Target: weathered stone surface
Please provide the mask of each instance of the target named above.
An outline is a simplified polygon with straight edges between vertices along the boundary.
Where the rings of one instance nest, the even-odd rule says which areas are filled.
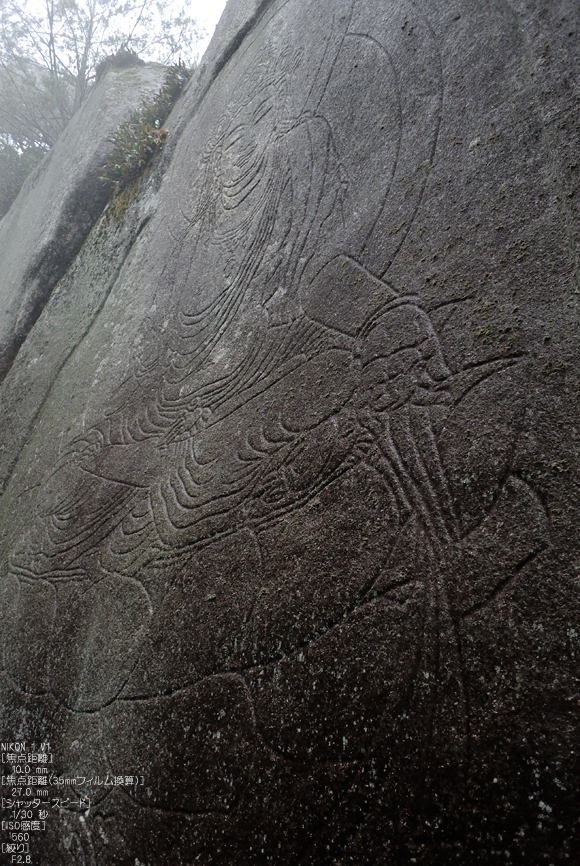
[[[65,274],[110,196],[111,187],[99,180],[99,171],[112,147],[111,134],[144,100],[152,98],[161,87],[165,70],[159,64],[125,69],[111,69],[101,80],[79,112],[75,115],[50,153],[28,179],[9,212],[0,223],[0,381],[4,378],[18,350],[59,280]]]
[[[19,351],[4,386],[1,524],[3,670],[0,685],[5,739],[50,740],[58,772],[70,776],[138,775],[144,784],[75,789],[93,802],[86,817],[72,808],[53,818],[34,852],[39,863],[280,864],[287,866],[574,862],[578,848],[578,538],[578,214],[579,9],[576,3],[377,0],[280,0],[230,5],[208,55],[170,120],[166,153],[141,185],[121,224],[106,210]]]

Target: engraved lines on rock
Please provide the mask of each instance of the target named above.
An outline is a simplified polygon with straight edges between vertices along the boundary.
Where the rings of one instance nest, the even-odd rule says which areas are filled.
[[[428,565],[424,573],[425,594],[428,599],[427,608],[437,607],[435,611],[430,610],[431,628],[431,639],[437,641],[437,637],[442,631],[453,632],[446,595],[438,565],[444,546],[452,541],[443,513],[408,424],[408,417],[404,417],[401,436],[400,430],[395,445],[390,433],[383,433],[379,443],[380,457],[389,461],[391,471],[385,473],[380,461],[371,461],[383,476],[395,481],[394,487],[402,501],[402,506],[415,515],[422,525],[426,541],[425,549],[428,554]],[[457,641],[453,636],[451,652],[454,656],[453,666],[460,679]],[[437,455],[439,471],[434,477],[445,480]],[[424,411],[424,407],[417,407],[423,410],[421,419],[424,423],[428,416]],[[372,589],[372,585],[365,590],[367,594]],[[402,411],[406,415],[408,410],[405,406]],[[450,502],[448,491],[446,499]]]
[[[327,89],[345,38],[344,33],[348,31],[354,8],[354,0],[347,4],[347,11],[340,17],[333,14],[329,35],[326,42],[324,53],[317,71],[312,77],[312,84],[304,104],[304,108],[311,104],[318,108]],[[317,99],[316,88],[320,89],[320,94]]]
[[[380,455],[390,464],[390,471],[386,471],[379,461],[379,469],[385,477],[389,477],[405,508],[414,513],[423,521],[424,529],[432,540],[429,546],[432,560],[436,562],[441,556],[439,537],[450,543],[451,539],[445,527],[445,519],[429,480],[429,476],[416,442],[422,438],[412,430],[409,415],[409,407],[399,403],[395,408],[403,422],[395,426],[395,436],[388,425],[379,440]],[[444,600],[444,590],[438,573],[435,588],[431,585],[429,594],[439,596],[439,604],[443,605],[442,616],[447,620],[448,612]],[[428,436],[430,447],[434,438],[429,423],[428,411],[423,405],[413,407],[419,423],[429,425]],[[66,525],[72,508],[76,504],[70,495],[63,503],[57,516]],[[257,455],[267,452],[269,441],[261,430],[260,448],[252,448]],[[432,458],[439,470],[433,474],[438,481],[444,480],[437,452]],[[407,351],[409,347],[405,346],[392,353],[392,358]],[[433,335],[427,334],[422,343],[429,345]],[[416,316],[420,314],[418,307],[412,307]],[[430,515],[433,510],[435,518]]]
[[[443,110],[444,84],[443,63],[436,34],[428,19],[420,10],[415,0],[411,0],[410,4],[417,18],[421,20],[429,34],[431,45],[434,49],[437,67],[438,95],[438,103],[427,169],[420,188],[420,192],[408,223],[403,229],[401,240],[390,258],[379,275],[384,279],[400,250],[406,238],[422,204],[430,171],[434,162],[441,124]],[[367,239],[367,242],[371,237],[372,231]]]
[[[404,719],[419,711],[428,720],[427,728],[434,726],[443,676],[450,666],[455,675],[462,669],[442,580],[437,561],[441,555],[425,538],[429,535],[437,537],[442,529],[435,526],[431,517],[429,500],[433,498],[433,492],[425,481],[426,466],[421,466],[421,449],[416,444],[422,437],[414,435],[409,415],[409,407],[398,405],[397,410],[405,419],[394,435],[389,431],[380,444],[381,458],[386,458],[391,464],[390,478],[403,476],[403,483],[399,484],[398,493],[404,505],[410,505],[414,518],[422,524],[423,563],[418,570],[423,574],[423,638],[416,641],[411,667],[399,670],[396,683],[386,684],[387,692],[395,694],[395,708],[389,705],[388,694],[384,699],[385,710],[382,717],[378,719],[373,740],[342,804],[336,813],[343,827],[351,829],[360,825],[360,797],[354,795],[364,787],[365,780],[372,776],[379,792],[384,791],[396,770],[391,760],[385,756],[385,741],[403,741],[405,737]],[[248,698],[255,723],[254,734],[263,749],[274,759],[298,766],[317,766],[321,763],[313,759],[307,762],[287,755],[272,746],[257,724],[252,694]],[[430,756],[432,735],[427,731],[421,743],[416,746],[420,754],[415,759],[418,766],[427,769],[436,767],[436,761]],[[429,688],[417,691],[417,683],[422,684],[421,676],[430,673]],[[428,410],[419,404],[419,423],[427,424]],[[441,639],[443,635],[447,657],[440,672]],[[256,668],[248,667],[232,672],[240,676]],[[480,382],[485,375],[492,375],[488,369],[478,373]],[[320,634],[303,645],[313,647]],[[462,714],[466,724],[467,714],[463,700],[458,704],[464,706]],[[369,464],[377,466],[377,458],[374,454]],[[371,771],[369,755],[374,756],[374,766]],[[441,508],[436,520],[444,520]],[[355,771],[356,762],[346,762]],[[278,662],[282,655],[265,664]],[[324,764],[333,765],[343,762],[331,761]],[[396,721],[394,734],[392,730],[393,717]],[[391,734],[384,740],[387,728]],[[422,490],[426,485],[427,493],[423,495]],[[493,361],[495,371],[499,362]],[[142,701],[153,700],[143,696]]]
[[[144,436],[154,436],[166,427],[166,417],[163,417],[163,410],[168,408],[174,401],[170,401],[166,399],[162,408],[158,402],[151,407],[151,403],[146,409],[143,417],[137,422],[137,435],[134,435],[134,428],[130,430],[128,422],[124,420],[125,435],[122,441],[133,440],[140,440],[139,432]],[[213,334],[209,339],[202,343],[202,348],[205,349],[204,356],[207,356],[221,335],[222,328],[232,314],[232,306],[234,312],[241,302],[242,298],[242,292],[236,292],[232,298],[228,297],[225,304],[219,303],[222,299],[218,298],[216,303],[213,304],[210,309],[205,311],[200,318],[202,319],[207,315],[217,310],[218,319],[216,328],[215,316],[211,322]],[[256,251],[260,251],[264,244],[264,232],[259,230],[258,235],[250,246],[250,251],[246,258],[242,267],[242,282],[248,285],[255,273],[260,263],[252,260],[256,258]],[[83,536],[90,536],[101,521],[101,509],[98,509],[86,523],[83,529]],[[54,514],[51,522],[61,529],[67,525],[68,515],[67,508],[70,503],[64,503],[64,514],[66,515],[64,525],[58,513]],[[126,484],[125,486],[119,478],[119,484],[123,484],[121,488],[116,494],[114,499],[121,500],[134,497],[127,490]],[[230,392],[236,383],[239,383],[241,374],[239,370],[231,376],[230,385]],[[263,379],[264,371],[263,357],[259,360],[263,363],[255,364],[254,375],[258,375],[257,371],[262,368],[259,374]],[[269,213],[267,210],[264,216],[262,215],[260,228],[262,228],[264,221],[268,219]],[[191,362],[188,371],[177,379],[183,380],[188,374],[191,375]],[[195,367],[199,368],[205,359],[202,355],[202,357],[193,368],[195,373]],[[116,511],[114,507],[108,511],[109,520]],[[200,352],[194,348],[191,352],[194,356]],[[196,483],[192,473],[190,473],[191,483]],[[166,380],[162,383],[165,390],[168,386]],[[75,544],[80,544],[82,540],[77,537]],[[79,495],[76,504],[81,504],[81,498]],[[272,208],[275,209],[276,204],[275,199],[272,203]],[[195,336],[199,339],[199,330],[197,329]],[[175,428],[174,426],[173,435],[168,438],[175,438]],[[165,518],[169,517],[167,510],[165,510]],[[135,395],[137,398],[142,395],[142,390],[140,396],[139,392]],[[186,319],[186,326],[191,323]],[[176,366],[174,361],[172,361],[172,367]],[[49,537],[51,533],[52,526],[49,529]],[[86,467],[82,467],[85,471],[89,471]],[[222,390],[225,384],[221,383]],[[193,324],[197,324],[194,318]],[[258,360],[258,356],[256,352],[256,360]],[[94,447],[98,448],[98,442]],[[94,473],[97,477],[99,473]],[[182,352],[179,356],[183,357]],[[182,410],[183,406],[178,407]],[[126,512],[127,508],[122,509]]]
[[[191,359],[187,355],[201,355],[198,364],[203,364],[222,334],[228,322],[235,314],[243,300],[244,286],[248,285],[258,269],[257,254],[264,246],[271,233],[272,220],[279,205],[276,196],[271,194],[272,180],[270,175],[265,196],[266,201],[271,206],[263,209],[258,232],[252,243],[238,275],[238,281],[242,287],[239,291],[236,286],[234,291],[224,290],[207,309],[196,316],[180,314],[184,326],[192,326],[195,334],[190,338],[194,344],[190,353],[178,352],[179,364],[189,368],[185,375],[191,373]],[[311,232],[313,220],[322,198],[324,183],[313,183],[312,176],[310,188],[319,190],[318,198],[306,226],[302,231],[301,243],[290,244],[290,249],[296,250],[295,261],[299,261],[301,252]],[[259,170],[264,161],[254,159],[252,171],[247,170],[241,177],[242,187],[235,190],[239,200],[245,198],[258,182]],[[254,122],[264,117],[270,110],[263,100],[256,110],[253,117]],[[153,432],[160,427],[148,413],[143,426],[148,428],[145,432]],[[178,363],[174,355],[171,362],[171,368],[177,373]],[[210,336],[200,341],[200,337],[206,329],[210,330]],[[331,139],[329,135],[326,149],[327,159],[330,152]],[[310,123],[302,118],[299,122],[306,123],[310,137]],[[310,168],[314,170],[315,161],[311,155]],[[171,519],[167,509],[163,517]],[[331,65],[336,62],[337,51]],[[327,84],[332,72],[331,68],[328,75]],[[209,317],[210,321],[205,325],[204,320]],[[194,424],[199,423],[197,417]],[[190,472],[190,480],[194,480]],[[245,190],[244,183],[249,190]]]
[[[301,51],[297,51],[289,59],[283,55],[281,60],[255,64],[261,71],[247,99],[241,101],[241,108],[233,101],[219,123],[217,136],[209,142],[203,157],[204,168],[204,180],[198,197],[200,201],[192,217],[182,210],[183,219],[192,226],[203,220],[209,230],[213,243],[230,239],[243,240],[255,213],[263,210],[266,201],[274,201],[273,212],[277,212],[281,196],[292,179],[290,168],[292,157],[290,148],[283,143],[305,125],[309,136],[311,123],[324,124],[324,118],[315,118],[311,112],[304,112],[296,117],[284,117],[284,107],[280,103],[280,90],[284,90],[287,76],[293,66],[299,66]],[[324,175],[326,171],[321,156],[323,150],[317,142],[316,160],[311,156],[307,163],[311,174],[306,207],[299,218],[294,212],[291,229],[295,237],[286,237],[278,246],[284,249],[286,268],[296,272],[304,240],[308,235],[320,203],[320,185],[312,175],[313,168]],[[229,229],[218,231],[216,224],[216,208],[219,204],[225,211],[236,211],[256,188],[261,196],[244,218],[237,216],[236,221]],[[268,127],[254,136],[252,131],[254,126],[272,113]],[[261,101],[248,119],[243,114],[256,96]],[[264,173],[269,187],[260,191]],[[290,200],[294,209],[298,203],[293,191]],[[275,65],[282,65],[283,69],[275,74]],[[246,147],[239,148],[245,137],[248,141]],[[288,282],[295,281],[295,273],[290,275]],[[312,139],[308,144],[312,152]],[[230,150],[233,154],[227,162]],[[329,141],[326,146],[328,158]],[[252,79],[251,71],[247,78]]]
[[[199,463],[195,455],[195,440],[191,437],[176,443],[171,441],[175,436],[174,420],[157,418],[153,429],[123,427],[121,442],[112,432],[111,419],[105,426],[105,432],[99,431],[100,447],[93,454],[117,448],[121,454],[132,446],[148,440],[157,442],[163,419],[170,432],[170,446],[180,446],[174,453],[166,446],[161,454],[170,461],[166,481],[152,482],[149,487],[104,476],[82,464],[77,469],[93,478],[96,486],[89,486],[80,479],[74,489],[66,494],[54,511],[43,520],[43,539],[36,549],[18,550],[13,558],[13,573],[48,576],[52,579],[75,579],[81,572],[72,564],[92,547],[96,547],[118,529],[114,538],[117,543],[124,538],[117,553],[121,554],[125,545],[128,552],[147,543],[155,549],[176,547],[177,538],[167,537],[166,524],[176,529],[193,527],[207,516],[201,507],[210,508],[210,516],[217,517],[229,514],[238,494],[245,492],[245,500],[250,495],[249,480],[267,471],[259,462],[296,439],[296,433],[286,429],[273,417],[274,427],[247,430],[237,457],[238,470],[229,478],[218,478],[212,467]],[[18,562],[20,555],[39,560],[40,569],[27,568]],[[278,376],[274,381],[262,383],[258,377],[258,397],[281,380]],[[69,567],[61,569],[49,565],[51,560],[62,561]],[[196,539],[201,542],[211,543],[217,532]],[[211,490],[212,480],[223,489],[221,493]],[[156,538],[152,538],[147,529],[157,527]],[[226,418],[235,412],[235,406],[227,413]],[[209,429],[222,418],[208,424]],[[198,508],[198,517],[190,512]],[[66,456],[61,465],[67,468]],[[230,462],[229,469],[236,469]]]
[[[176,330],[176,340],[180,349],[175,351],[169,364],[165,367],[162,391],[168,392],[171,385],[182,384],[179,400],[173,392],[167,401],[162,395],[163,411],[167,411],[171,404],[185,409],[192,398],[185,384],[198,373],[233,320],[261,263],[259,254],[265,243],[264,232],[259,231],[258,241],[253,243],[233,287],[227,286],[205,309],[195,314],[179,313]],[[215,396],[220,388],[228,399],[236,387],[244,386],[243,377],[258,375],[260,365],[268,367],[268,361],[259,345],[250,349],[248,356],[240,362],[234,371],[209,384],[206,389],[206,397]],[[289,280],[295,281],[301,250],[287,235],[279,246],[291,250],[292,265]],[[261,218],[271,221],[280,204],[277,198],[268,197],[269,208]],[[204,393],[198,379],[194,386],[199,397]],[[270,354],[276,352],[275,345],[270,338],[266,337],[269,341]],[[307,230],[299,240],[302,248],[308,237]],[[266,240],[270,236],[272,226],[265,230]],[[287,342],[286,336],[282,335],[276,339]],[[284,264],[279,261],[273,274]],[[279,353],[283,357],[285,350],[283,346]],[[203,336],[207,330],[209,335]],[[253,367],[253,373],[248,372]]]
[[[355,37],[373,44],[387,60],[395,82],[398,120],[400,131],[390,178],[377,213],[360,246],[357,256],[371,257],[364,261],[383,281],[402,248],[422,205],[430,173],[434,163],[443,112],[444,86],[443,64],[437,38],[433,28],[414,1],[402,5],[400,9],[392,10],[392,28],[410,48],[404,58],[405,68],[400,67],[401,60],[395,61],[395,52],[372,33],[349,31],[348,37]],[[404,114],[410,115],[400,83],[402,72],[405,77],[414,74],[421,96],[430,91],[436,98],[436,104],[429,114],[418,118],[428,139],[428,148],[421,159],[421,146],[406,140],[406,148],[412,151],[416,148],[414,171],[423,173],[418,182],[418,193],[414,194],[417,178],[409,175],[409,169],[401,165],[402,147],[405,138]],[[380,235],[374,236],[382,224],[384,233],[389,221],[391,223],[389,233],[397,235],[397,242],[385,258],[375,247],[385,241]],[[423,80],[426,72],[424,64],[425,56],[429,57],[428,72],[435,74],[435,86]],[[397,184],[406,186],[401,201],[395,201],[392,196],[397,194]],[[409,25],[409,17],[422,25],[420,37],[413,34],[416,27]],[[407,218],[397,227],[391,224],[400,221],[401,214]],[[389,204],[393,205],[394,215],[389,217]],[[417,60],[418,55],[422,57],[419,68]],[[407,176],[400,174],[406,170]]]
[[[445,632],[448,659],[459,686],[459,701],[454,702],[461,707],[455,731],[464,727],[462,739],[463,745],[460,749],[465,756],[467,743],[467,711],[465,697],[461,683],[461,665],[460,648],[450,611],[442,576],[438,564],[441,558],[441,546],[439,542],[442,519],[441,511],[438,515],[440,526],[435,527],[429,513],[430,509],[420,501],[421,495],[413,478],[405,478],[406,470],[399,451],[409,451],[404,448],[395,453],[393,443],[389,442],[387,447],[381,448],[387,454],[392,466],[396,467],[396,474],[404,478],[406,482],[402,495],[411,488],[415,487],[412,497],[415,505],[413,509],[415,516],[423,519],[423,533],[430,535],[430,542],[426,546],[430,562],[426,562],[420,571],[429,577],[424,586],[425,595],[424,624],[426,635],[423,645],[419,642],[417,646],[418,652],[413,674],[409,678],[409,692],[402,706],[404,712],[407,716],[419,670],[419,659],[423,656],[427,661],[422,668],[430,668],[432,689],[429,701],[430,707],[428,714],[433,726],[436,700],[434,689],[441,678],[438,674],[441,633]],[[505,369],[516,362],[511,358],[506,361],[502,359],[499,369],[497,359],[491,362],[491,369],[478,376],[477,384],[500,369]],[[534,551],[519,564],[514,573],[501,583],[489,598],[494,598],[497,592],[503,589],[538,552]],[[449,544],[454,540],[444,528],[443,537]],[[436,761],[428,760],[424,762],[427,768],[436,766]],[[356,813],[360,814],[360,799],[353,812],[353,820]],[[424,466],[420,473],[420,481],[424,481]],[[413,444],[414,460],[416,460],[417,448]],[[388,718],[392,719],[392,710],[388,710]],[[425,738],[427,743],[431,738],[429,734]],[[443,672],[446,667],[443,658]],[[430,490],[427,498],[431,498]],[[385,769],[383,781],[387,773]],[[509,459],[508,466],[513,462]],[[357,785],[362,781],[358,778]]]
[[[444,548],[455,539],[456,532],[447,529],[443,509],[439,507],[437,496],[430,482],[420,454],[413,441],[412,435],[404,423],[405,436],[401,447],[394,444],[390,436],[386,433],[387,449],[384,443],[373,445],[373,440],[364,435],[364,429],[358,432],[357,441],[358,449],[350,450],[345,460],[334,474],[321,480],[320,485],[310,490],[308,498],[312,499],[327,485],[359,463],[375,470],[384,480],[386,489],[395,493],[394,501],[395,511],[398,515],[402,534],[408,521],[419,522],[423,533],[434,539],[431,550],[431,557],[441,557]],[[345,611],[348,615],[364,604],[372,604],[375,599],[392,590],[410,583],[413,579],[408,577],[401,581],[396,581],[379,592],[373,592],[379,573],[370,578],[357,593],[354,603]],[[449,494],[437,453],[437,460],[445,498],[450,502]],[[317,633],[318,637],[341,623],[338,619]],[[285,654],[281,653],[262,662],[269,664],[284,658]],[[424,419],[431,437],[430,446],[436,447],[429,421]],[[283,512],[268,521],[267,526],[284,516]],[[297,644],[295,652],[307,646],[309,642]],[[385,563],[378,562],[375,571],[380,572]],[[432,506],[435,511],[435,519],[429,514]],[[444,536],[442,542],[436,535],[441,531]],[[406,468],[411,464],[411,472]],[[421,410],[425,407],[412,407]],[[407,408],[404,412],[408,419]]]
[[[191,351],[173,351],[169,369],[165,371],[161,389],[166,392],[172,383],[169,375],[172,371],[177,384],[198,371],[239,309],[246,293],[260,266],[260,256],[271,233],[273,216],[279,207],[279,196],[270,194],[275,182],[269,177],[266,186],[266,201],[268,206],[261,212],[257,234],[252,240],[232,288],[228,287],[205,309],[198,315],[180,314],[183,342],[187,340],[191,347]],[[294,242],[285,245],[292,251],[288,259],[293,259],[290,278],[295,281],[300,255],[308,239],[323,197],[326,169],[325,162],[317,180],[312,177],[309,189],[314,191],[314,195],[309,193],[305,208],[306,220],[301,213],[301,228],[295,232]],[[124,420],[125,433],[134,440],[139,438],[139,432],[145,436],[156,436],[165,426],[167,410],[175,400],[168,400],[163,393],[162,400],[148,405],[143,418],[139,421],[137,435]],[[152,516],[161,537],[163,522],[178,526],[175,508],[172,513],[168,506],[168,498],[162,494],[160,498],[160,509],[156,511],[152,504]],[[185,499],[200,484],[186,465],[187,474],[182,473],[180,492]],[[241,374],[239,370],[231,376],[230,391],[240,383]],[[230,491],[210,498],[215,502],[223,498],[227,504],[222,514],[230,507],[228,499]],[[86,526],[86,535],[92,531],[100,518],[98,512]],[[255,366],[255,374],[264,379],[264,359],[260,358],[261,363]],[[195,425],[202,419],[207,407],[196,407]],[[174,427],[168,440],[178,440],[179,422],[174,422]],[[228,483],[237,494],[244,486],[233,480]],[[327,134],[327,156],[331,153],[330,140]],[[179,508],[181,504],[177,495],[172,504]],[[306,124],[310,134],[310,121],[301,120],[301,124]],[[311,169],[315,165],[311,146]],[[183,400],[177,400],[178,407],[183,410]],[[124,486],[120,498],[128,495]],[[184,481],[189,482],[190,490],[185,489]],[[197,411],[201,411],[200,419],[196,417]],[[206,329],[210,336],[204,338]],[[83,465],[84,471],[92,471]],[[121,441],[127,441],[126,434]],[[117,479],[121,485],[124,479]],[[225,390],[224,383],[219,384]]]
[[[396,83],[397,119],[399,131],[396,149],[390,175],[387,182],[379,209],[373,222],[360,246],[359,255],[365,250],[386,207],[396,174],[399,162],[401,146],[403,137],[403,122],[402,99],[399,78],[391,56],[383,44],[376,38],[366,33],[357,33],[349,32],[346,36],[368,41],[377,47],[387,60]],[[388,270],[405,239],[411,225],[411,220],[391,260],[380,276],[384,279]],[[416,213],[421,203],[419,203],[415,212]]]
[[[308,230],[307,230],[303,232],[304,242],[308,236],[309,232]],[[312,159],[311,159],[310,163],[311,167],[312,167],[314,163]],[[316,186],[311,183],[310,186]],[[320,202],[317,202],[317,207],[319,203]],[[327,154],[328,152],[328,147],[327,149]],[[302,122],[304,122],[303,120]],[[292,246],[294,246],[293,244]],[[329,76],[330,78],[330,75]],[[192,320],[193,322],[193,319]]]
[[[424,502],[417,490],[417,484],[408,478],[404,465],[404,460],[391,444],[390,449],[391,465],[388,472],[385,472],[385,461],[383,457],[371,459],[369,465],[377,466],[383,477],[388,478],[392,486],[397,492],[401,505],[408,514],[417,510],[417,504],[433,534],[437,531],[429,514],[429,507]],[[322,470],[318,476],[321,480],[314,486],[309,487],[306,492],[306,499],[311,498],[325,486],[341,474],[347,471],[355,462],[353,458],[354,451],[351,449],[348,454],[348,458],[344,463],[339,463],[334,473],[325,476],[325,470],[328,463],[328,456]],[[292,503],[291,508],[284,511],[276,510],[273,517],[267,518],[270,523],[275,522],[296,504]],[[363,441],[363,452],[358,452],[358,459],[370,451],[368,438]],[[426,471],[420,467],[419,472],[419,483],[425,483]],[[403,442],[404,449],[409,447],[408,439],[410,435],[407,430],[408,436]],[[412,502],[413,496],[408,496],[405,491],[405,486],[408,494],[409,488],[415,499],[415,509]],[[415,447],[414,460],[420,464],[420,460]],[[275,483],[279,483],[277,471],[271,480]],[[368,593],[372,588],[372,583],[369,588],[364,590],[363,595]],[[398,476],[403,475],[403,485],[399,481]],[[261,448],[267,447],[267,442],[263,442]],[[428,491],[432,500],[434,496],[432,491]],[[266,491],[268,491],[267,484],[269,480],[266,475]],[[361,438],[359,433],[358,437],[359,443]],[[255,459],[260,457],[258,452]],[[441,516],[438,522],[442,522]],[[266,474],[272,475],[271,471]],[[255,525],[259,526],[260,522]]]
[[[292,328],[274,326],[264,343],[252,348],[233,372],[200,385],[187,380],[201,378],[212,352],[234,321],[258,275],[286,191],[293,189],[291,170],[278,187],[270,177],[256,209],[260,213],[257,232],[231,285],[200,312],[179,313],[179,349],[164,368],[155,360],[153,371],[142,371],[132,398],[90,435],[96,443],[95,455],[107,447],[129,447],[150,440],[158,444],[168,474],[160,481],[144,479],[141,485],[103,477],[83,464],[79,471],[92,476],[108,498],[111,488],[117,491],[108,514],[93,487],[87,500],[73,490],[47,518],[48,560],[67,554],[68,569],[40,570],[55,576],[76,574],[73,563],[89,550],[91,536],[96,546],[106,542],[109,556],[119,564],[125,553],[129,558],[121,570],[140,570],[144,560],[131,559],[135,551],[152,548],[154,557],[175,554],[180,544],[167,528],[189,528],[205,518],[190,519],[201,501],[214,518],[229,517],[241,501],[263,499],[271,508],[269,515],[257,518],[244,513],[242,522],[260,530],[298,507],[361,459],[379,471],[395,494],[402,512],[416,522],[421,560],[424,638],[417,640],[412,666],[398,672],[407,685],[403,699],[396,698],[407,712],[418,700],[414,687],[420,673],[431,670],[437,683],[442,640],[454,671],[462,669],[439,565],[444,547],[453,541],[452,505],[431,424],[430,406],[407,399],[390,408],[395,417],[376,427],[354,426],[335,464],[329,451],[313,482],[296,498],[288,503],[285,473],[299,436],[275,417],[270,425],[258,424],[234,456],[240,465],[227,477],[216,480],[214,464],[199,462],[195,452],[195,439],[270,391],[281,377],[321,354],[320,344],[326,339],[323,329],[304,320]],[[298,225],[284,235],[284,245],[292,251],[279,261],[273,274],[289,273],[289,287],[297,285],[302,250],[312,238],[312,226],[301,233]],[[250,164],[233,196],[236,208],[259,187],[266,162]],[[210,528],[200,534],[194,544],[209,544],[233,530]],[[231,236],[221,235],[210,218],[207,225],[219,240],[243,242],[243,231],[237,226]],[[96,499],[97,507],[70,535],[68,525]],[[424,701],[429,719],[433,720],[437,701],[436,687],[432,685]],[[377,730],[375,751],[379,748],[383,729],[394,713],[388,706]],[[302,118],[291,130],[307,132],[311,141],[314,120]],[[128,410],[132,401],[138,407],[146,393],[151,393],[144,415]],[[311,438],[325,432],[321,423],[306,433]],[[433,384],[425,390],[440,396],[444,388]],[[316,208],[323,201],[323,186],[318,185]],[[327,163],[333,159],[329,136],[327,143]],[[187,389],[182,395],[172,387],[186,383]],[[269,150],[280,153],[282,148],[270,141]],[[311,158],[311,189],[316,189]],[[364,593],[373,593],[376,577]],[[267,116],[263,102],[259,119]],[[312,646],[317,637],[309,639],[304,646]],[[359,598],[351,611],[361,608]],[[191,539],[183,547],[191,549]]]
[[[369,450],[368,439],[361,439],[351,424],[350,443],[328,471],[333,452],[326,453],[316,478],[294,499],[279,506],[277,500],[284,499],[285,487],[280,482],[280,470],[288,456],[292,456],[293,433],[278,424],[279,436],[269,439],[262,426],[257,432],[257,438],[250,435],[246,438],[247,452],[237,452],[240,463],[261,463],[265,456],[282,451],[282,457],[272,469],[270,464],[259,474],[258,489],[255,485],[251,492],[254,501],[261,494],[272,508],[265,517],[251,520],[246,513],[243,523],[265,528],[314,496],[366,454],[369,464],[378,469],[398,498],[400,511],[418,515],[430,537],[435,559],[441,558],[443,546],[452,542],[440,498],[449,507],[449,495],[426,408],[422,406],[399,407],[398,425],[387,422],[378,438],[374,452]],[[72,493],[61,503],[60,509],[51,516],[48,535],[51,547],[58,549],[58,554],[72,550],[68,570],[48,569],[51,579],[74,579],[79,573],[72,563],[93,544],[98,529],[96,544],[107,536],[110,544],[112,536],[110,523],[101,524],[101,509],[94,513],[78,537],[78,527],[74,536],[63,543],[61,533],[65,533],[79,500],[78,494]],[[109,549],[119,565],[119,557],[153,541],[150,534],[140,534],[151,526],[149,515],[150,504],[142,499],[135,508],[134,501],[125,506],[122,520],[116,519],[115,549]],[[187,487],[188,479],[199,486],[185,462],[178,467],[177,478],[180,485],[170,482],[171,490],[179,505],[185,508],[195,508],[196,502]],[[231,486],[237,484],[235,493],[242,491],[248,479],[243,474],[228,485],[230,489],[220,496],[210,495],[209,501],[220,505],[214,514],[231,517]],[[217,537],[233,533],[239,528],[235,526],[198,539],[198,543],[212,543]],[[431,474],[440,493],[435,491],[421,453],[429,455]],[[125,571],[136,572],[144,562],[124,562]],[[13,573],[34,577],[34,571],[16,567]],[[417,448],[418,439],[427,440],[427,447]],[[162,519],[173,520],[167,507]],[[127,490],[126,485],[121,485],[121,502]],[[355,451],[352,440],[358,441],[359,450]],[[184,505],[183,494],[191,497]],[[373,590],[371,584],[363,595]],[[188,526],[196,522],[188,518]],[[324,434],[324,425],[317,425]],[[411,417],[416,424],[413,431]],[[148,557],[154,559],[158,551]]]
[[[210,337],[210,342],[208,346],[203,340],[202,343],[201,348],[211,350],[213,344],[219,337],[221,333],[221,324],[223,324],[223,320],[226,320],[230,312],[227,305],[221,304],[220,313],[222,316],[222,321],[217,321],[217,327],[215,327],[216,323],[212,322],[214,334],[212,344]],[[255,238],[254,243],[255,247],[258,248],[263,245],[264,239],[263,232],[259,230],[257,238]],[[232,293],[233,297],[230,302],[230,306],[234,307],[234,313],[235,311],[236,304],[239,308],[240,298],[236,297],[236,293]],[[151,422],[149,428],[149,432],[155,431],[155,424],[150,417],[145,420]],[[253,254],[253,249],[251,248],[246,262],[251,262]],[[250,280],[254,273],[244,274],[244,268],[242,268],[242,277],[248,277]],[[194,354],[200,351],[199,344],[199,340],[197,339],[196,341],[198,345],[193,351]],[[308,235],[308,228],[303,234],[304,242]],[[329,72],[327,81],[329,80],[332,72],[332,66]],[[215,303],[219,306],[221,298],[217,298]],[[276,210],[276,203],[273,201],[272,210]],[[338,50],[331,64],[334,65],[338,51]],[[265,216],[266,222],[269,215],[266,209]],[[310,162],[311,168],[314,164],[312,158]],[[87,526],[87,531],[90,532],[90,525]],[[195,335],[198,339],[199,337],[199,333]],[[255,115],[254,120],[258,117]],[[193,321],[189,323],[193,325]],[[203,364],[203,357],[201,361]]]
[[[69,519],[71,511],[77,503],[73,500],[72,495],[65,499],[62,505],[60,515],[64,518],[66,527]],[[94,532],[94,525],[90,524],[88,528],[85,530],[85,534],[92,532]],[[312,494],[312,486],[306,490],[306,497],[311,496]],[[267,447],[268,443],[265,436],[262,436],[262,441]],[[344,472],[345,468],[341,466],[340,471]],[[323,483],[329,483],[328,479]],[[225,512],[229,511],[226,507]]]

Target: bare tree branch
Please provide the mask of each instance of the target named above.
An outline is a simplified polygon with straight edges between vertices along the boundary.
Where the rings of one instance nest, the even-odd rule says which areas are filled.
[[[50,147],[81,104],[91,86],[98,63],[121,48],[131,46],[147,59],[169,63],[178,55],[191,62],[192,52],[203,33],[194,20],[185,15],[185,8],[167,6],[153,0],[46,0],[35,15],[29,11],[24,0],[0,0],[0,148],[8,143],[7,135],[20,142],[32,142],[40,148]]]

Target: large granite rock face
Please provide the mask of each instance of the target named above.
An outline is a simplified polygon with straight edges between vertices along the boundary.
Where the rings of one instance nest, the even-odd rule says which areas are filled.
[[[33,862],[57,864],[283,864],[287,866],[574,862],[578,849],[578,546],[579,224],[579,6],[571,0],[520,0],[489,5],[473,0],[292,0],[244,4],[230,0],[207,57],[170,119],[167,151],[138,190],[121,223],[105,210],[21,347],[3,384],[1,538],[3,671],[0,682],[2,740],[50,741],[58,774],[78,781],[66,794],[91,798],[90,810],[65,805],[35,842]],[[98,785],[109,773],[124,784]]]

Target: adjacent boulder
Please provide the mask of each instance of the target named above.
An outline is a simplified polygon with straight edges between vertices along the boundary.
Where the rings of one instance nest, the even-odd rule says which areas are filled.
[[[165,68],[158,65],[146,65],[122,69],[112,67],[94,89],[81,109],[73,118],[50,153],[29,177],[9,212],[0,222],[0,381],[4,378],[27,334],[37,319],[52,291],[71,264],[111,194],[111,185],[103,183],[99,177],[104,162],[113,145],[111,138],[113,131],[147,100],[155,96],[163,82]]]

